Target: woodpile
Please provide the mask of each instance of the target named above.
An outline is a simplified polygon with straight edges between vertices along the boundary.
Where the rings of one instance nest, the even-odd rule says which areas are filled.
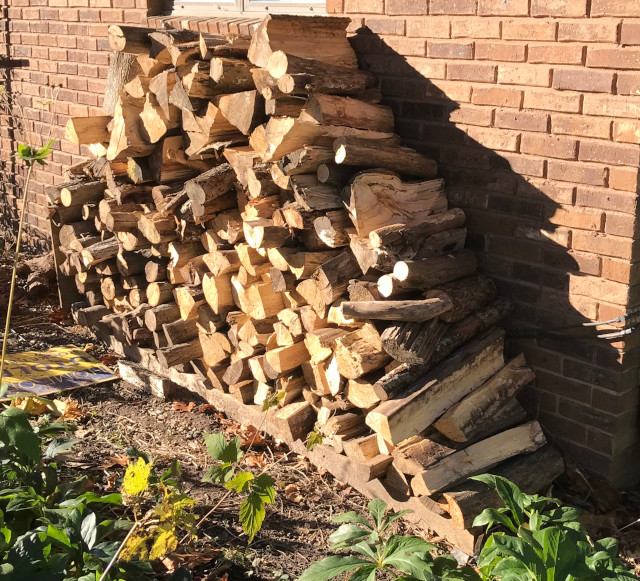
[[[105,116],[69,120],[66,137],[99,153],[95,160],[69,168],[69,182],[48,190],[64,226],[60,229],[61,273],[73,276],[88,305],[77,314],[87,324],[102,320],[120,342],[154,349],[160,365],[204,378],[210,387],[251,406],[278,400],[270,418],[296,441],[317,429],[327,444],[356,463],[360,480],[380,479],[398,495],[424,497],[435,512],[448,513],[456,526],[468,527],[480,509],[498,503],[491,493],[466,478],[491,469],[506,475],[529,491],[540,490],[558,474],[563,462],[547,444],[538,423],[529,419],[514,397],[534,376],[521,355],[505,362],[504,333],[498,325],[510,312],[510,303],[497,297],[494,282],[477,272],[476,256],[465,248],[465,214],[450,207],[434,160],[399,143],[391,109],[382,104],[372,75],[360,70],[345,33],[348,18],[267,16],[251,39],[119,26],[109,27],[110,46],[122,57],[113,59],[108,92],[115,104]]]

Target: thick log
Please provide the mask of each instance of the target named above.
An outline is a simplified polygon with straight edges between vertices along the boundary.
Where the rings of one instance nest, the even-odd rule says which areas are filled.
[[[489,473],[508,479],[512,482],[526,494],[533,494],[540,493],[546,496],[545,489],[559,476],[564,472],[564,464],[561,454],[551,445],[546,445],[535,452],[518,456],[490,469]],[[467,480],[462,484],[452,489],[446,491],[443,495],[448,505],[447,510],[455,527],[468,529],[472,527],[474,519],[486,508],[502,508],[503,503],[497,492],[483,483]]]
[[[148,93],[145,97],[145,102],[140,117],[142,125],[144,129],[143,134],[150,143],[157,143],[161,138],[177,129],[180,125],[180,110],[167,102],[165,107],[160,106],[158,99],[153,93]]]
[[[155,29],[140,27],[117,25],[111,25],[108,29],[108,36],[109,44],[112,50],[132,54],[148,54],[151,47],[150,33],[154,32]]]
[[[346,335],[349,331],[345,329],[325,327],[305,334],[304,341],[310,356],[309,361],[314,364],[325,360],[329,358],[333,355],[333,350],[336,340]]]
[[[308,145],[310,146],[305,146],[286,155],[278,162],[278,165],[284,175],[289,176],[303,174],[312,174],[316,172],[319,165],[333,158],[333,151],[328,147]]]
[[[169,323],[162,324],[162,328],[167,340],[167,346],[173,346],[182,343],[188,342],[198,337],[198,329],[197,320],[195,319],[185,320],[179,319]]]
[[[497,291],[493,280],[483,275],[477,275],[445,284],[433,289],[427,293],[427,300],[438,299],[450,304],[451,308],[440,315],[441,319],[450,323],[460,321],[476,310],[486,305],[496,297]]]
[[[181,318],[186,321],[191,318],[197,317],[198,310],[199,306],[205,303],[205,296],[203,291],[201,288],[188,286],[181,286],[173,289],[174,298],[179,307]]]
[[[441,298],[431,298],[423,300],[387,301],[343,302],[341,306],[344,315],[363,319],[388,320],[395,321],[410,321],[417,322],[430,320],[445,314],[453,308],[453,302],[446,295]]]
[[[340,164],[370,168],[384,168],[402,174],[431,179],[437,175],[437,164],[432,159],[409,148],[385,144],[377,140],[367,140],[354,137],[340,137],[334,142],[335,162]]]
[[[90,267],[113,258],[118,254],[119,248],[119,244],[117,238],[110,238],[87,247],[81,252],[82,262],[86,267]]]
[[[216,275],[207,273],[204,277],[202,282],[202,286],[206,302],[211,308],[215,314],[221,314],[232,310],[235,306],[232,289],[231,280],[231,273],[220,274]]]
[[[198,339],[194,339],[188,342],[160,349],[156,350],[159,363],[166,368],[169,368],[188,363],[193,360],[203,356],[202,348]]]
[[[268,116],[287,117],[298,117],[307,100],[303,97],[289,96],[283,96],[281,97],[268,99],[265,103],[265,112]]]
[[[251,72],[251,66],[249,62],[243,59],[223,57],[217,57],[210,60],[210,75],[214,83],[214,88],[219,91],[231,93],[252,90],[255,86]]]
[[[417,496],[431,495],[461,483],[469,476],[491,469],[502,461],[519,454],[533,452],[545,444],[546,440],[538,422],[535,421],[507,430],[445,457],[425,471],[418,474],[411,481],[412,493]]]
[[[105,115],[113,116],[116,110],[120,95],[125,85],[134,78],[141,72],[141,68],[134,54],[115,51],[110,56],[110,62],[107,76],[105,94],[102,109]]]
[[[393,268],[393,278],[398,281],[406,288],[412,288],[426,290],[445,283],[474,274],[477,268],[477,261],[474,253],[468,249],[455,253],[412,261],[399,261]]]
[[[145,139],[140,130],[140,115],[144,106],[144,100],[131,97],[123,92],[118,98],[113,115],[113,124],[109,146],[106,153],[107,161],[121,161],[129,157],[144,157],[150,155],[155,147]]]
[[[504,365],[503,353],[504,331],[496,329],[485,333],[480,337],[464,346],[451,357],[418,380],[401,395],[384,402],[367,416],[367,424],[389,442],[395,444],[421,432],[429,426],[450,407],[478,387]]]
[[[161,304],[146,311],[144,315],[144,322],[146,327],[151,331],[159,331],[165,323],[170,323],[180,319],[180,311],[178,305],[173,302],[171,303]]]
[[[91,182],[79,182],[66,185],[60,189],[60,198],[62,205],[66,207],[77,206],[82,206],[87,203],[97,202],[102,199],[106,186],[105,182],[97,181]]]
[[[474,438],[485,429],[492,420],[524,386],[532,381],[535,376],[532,370],[526,366],[524,356],[520,355],[511,361],[501,370],[484,384],[451,408],[434,424],[435,428],[448,438],[456,442],[465,442]]]
[[[298,118],[301,122],[319,125],[340,126],[376,132],[393,136],[394,118],[392,110],[387,106],[376,104],[371,104],[347,97],[322,94],[313,94]]]
[[[364,71],[357,71],[352,68],[331,65],[309,58],[303,58],[287,54],[281,51],[276,51],[269,57],[267,68],[272,77],[279,80],[284,79],[277,84],[283,92],[290,93],[297,89],[307,92],[337,95],[357,95],[364,92],[367,87],[375,83],[374,76]]]
[[[280,375],[298,367],[304,362],[309,360],[309,353],[303,341],[290,346],[281,347],[267,351],[264,356],[264,361],[268,366],[265,371],[270,379],[274,379]]]
[[[324,163],[319,166],[316,173],[319,182],[325,184],[343,188],[355,174],[363,170],[364,168],[334,164],[334,158],[332,155],[331,163]]]
[[[146,289],[147,303],[153,307],[166,303],[173,302],[174,298],[173,291],[174,285],[169,282],[155,282],[149,284]]]
[[[232,189],[235,178],[235,173],[232,168],[228,163],[224,163],[217,166],[195,178],[186,182],[184,188],[189,198],[194,202],[200,204],[205,204],[218,198]]]
[[[304,208],[309,211],[317,211],[336,210],[344,208],[344,204],[340,195],[340,190],[334,186],[326,184],[321,184],[313,174],[304,174],[302,175],[297,175],[291,178],[291,186],[294,192],[295,200]]]
[[[260,219],[258,220],[245,221],[243,224],[244,235],[245,239],[250,246],[254,248],[278,248],[286,244],[291,241],[291,233],[289,229],[274,225],[273,221],[268,219]]]

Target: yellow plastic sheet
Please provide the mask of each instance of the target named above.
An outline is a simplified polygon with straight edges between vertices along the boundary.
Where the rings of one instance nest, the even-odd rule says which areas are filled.
[[[30,351],[11,354],[7,354],[2,385],[8,387],[5,399],[19,393],[29,393],[42,396],[80,387],[118,379],[107,367],[79,347],[71,346],[53,347],[46,351]]]

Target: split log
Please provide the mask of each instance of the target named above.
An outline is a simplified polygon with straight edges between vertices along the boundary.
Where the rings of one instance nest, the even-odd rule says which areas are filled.
[[[215,102],[226,119],[244,135],[249,135],[264,119],[264,101],[261,95],[255,90],[246,90],[241,92],[224,95],[216,98]]]
[[[347,210],[329,210],[324,216],[320,216],[314,219],[313,226],[316,233],[323,243],[332,248],[336,248],[349,245],[350,239],[348,231],[353,226]]]
[[[465,449],[447,456],[413,478],[411,484],[413,494],[417,496],[424,495],[431,495],[456,485],[463,481],[469,476],[480,473],[492,468],[504,460],[523,453],[533,452],[545,444],[546,440],[538,422],[535,421],[507,430],[470,446]]]
[[[105,115],[113,116],[115,112],[120,95],[125,85],[140,73],[141,68],[134,54],[115,51],[110,55],[110,62],[107,76],[105,94],[102,109]]]
[[[230,273],[222,273],[217,275],[213,274],[206,274],[203,279],[202,284],[205,299],[207,303],[211,308],[215,314],[220,314],[232,310],[235,305],[233,297]]]
[[[381,336],[382,345],[384,349],[394,360],[407,364],[425,364],[432,356],[434,351],[448,328],[447,324],[439,319],[435,318],[425,322],[410,321],[392,324],[385,329]]]
[[[264,356],[264,361],[269,367],[264,369],[270,379],[274,379],[280,375],[298,367],[304,362],[309,360],[309,353],[303,341],[290,346],[281,347],[267,351]]]
[[[451,440],[458,442],[464,442],[472,439],[485,428],[491,421],[524,386],[532,381],[535,376],[532,370],[526,366],[524,356],[520,355],[511,361],[500,371],[480,387],[451,408],[434,424],[435,428]]]
[[[173,346],[182,343],[188,342],[198,337],[198,331],[197,320],[195,319],[185,320],[179,319],[169,323],[162,324],[162,328],[167,340],[167,346]]]
[[[108,149],[106,154],[107,160],[112,161],[122,160],[128,157],[144,157],[153,153],[154,145],[145,140],[140,131],[139,117],[145,101],[131,97],[122,92],[117,101],[113,115],[113,125]]]
[[[203,291],[201,288],[186,286],[181,286],[173,289],[174,298],[179,307],[182,320],[187,320],[191,318],[197,317],[198,310],[199,306],[205,303],[205,296]]]
[[[370,460],[379,454],[379,449],[376,434],[371,434],[373,435],[364,436],[350,440],[344,443],[344,452],[346,456],[357,462],[365,462]]]
[[[512,482],[526,494],[545,493],[544,489],[550,485],[552,481],[563,473],[565,468],[562,456],[552,445],[546,445],[533,453],[520,455],[497,466],[488,472],[507,479]],[[446,491],[443,495],[448,505],[447,510],[454,526],[467,529],[472,527],[474,519],[486,508],[499,508],[504,505],[497,492],[480,482],[468,480],[462,484],[452,489]]]
[[[493,280],[483,275],[478,275],[441,285],[427,293],[427,300],[439,299],[451,305],[450,309],[440,314],[440,318],[445,321],[451,323],[460,321],[476,310],[483,307],[495,298],[497,291]]]
[[[65,138],[75,144],[80,145],[87,145],[95,143],[108,143],[110,139],[110,135],[107,126],[113,117],[109,116],[93,116],[91,117],[74,117],[70,118],[65,127]]]
[[[343,209],[344,205],[340,193],[339,189],[331,185],[321,184],[314,175],[302,174],[304,175],[297,175],[291,178],[291,185],[294,192],[295,200],[304,208],[309,211],[321,211]]]
[[[235,173],[228,163],[224,163],[217,166],[195,178],[186,182],[184,187],[189,199],[196,203],[203,205],[210,201],[215,200],[232,189],[235,178]]]
[[[402,364],[389,372],[377,381],[374,387],[375,392],[382,401],[394,397],[405,389],[413,382],[447,357],[457,349],[482,331],[496,324],[510,313],[513,307],[509,300],[499,299],[457,323],[450,326],[445,332],[435,347],[431,356],[425,364]]]
[[[394,444],[421,432],[429,426],[449,408],[475,389],[504,366],[503,353],[504,331],[493,330],[470,342],[458,351],[454,355],[410,386],[401,396],[397,396],[392,400],[385,401],[367,416],[366,423],[386,440]]]
[[[270,14],[263,20],[252,36],[251,42],[248,53],[249,60],[258,67],[267,67],[269,59],[272,53],[279,50],[287,54],[304,58],[313,58],[322,62],[334,65],[357,69],[357,60],[354,52],[346,37],[345,30],[350,22],[347,18],[335,18],[280,15]]]
[[[282,96],[284,97],[272,98],[265,101],[265,112],[268,116],[285,117],[298,117],[306,102],[305,98],[293,96]]]
[[[402,174],[431,179],[437,175],[437,167],[436,162],[410,148],[384,144],[378,140],[367,140],[354,137],[340,137],[334,142],[335,162],[340,164],[370,168],[384,168]]]
[[[251,90],[255,87],[252,76],[250,63],[244,59],[221,57],[216,57],[210,60],[210,75],[214,83],[215,90],[231,93]]]
[[[373,325],[367,323],[363,327],[336,339],[335,344],[335,356],[339,373],[349,379],[355,379],[372,371],[383,368],[391,359],[383,350],[379,334]]]
[[[381,227],[396,224],[403,224],[408,227],[422,223],[424,219],[447,209],[447,200],[442,179],[413,182],[403,182],[394,172],[378,170],[368,170],[356,174],[346,187],[347,209],[360,237],[368,237],[371,232]]]

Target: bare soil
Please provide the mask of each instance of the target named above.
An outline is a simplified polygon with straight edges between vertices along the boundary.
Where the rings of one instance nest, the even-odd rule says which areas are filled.
[[[368,501],[356,491],[312,466],[304,459],[276,442],[258,437],[246,455],[247,469],[262,471],[266,467],[277,483],[278,492],[275,504],[270,506],[262,529],[250,545],[236,517],[241,499],[230,495],[200,526],[198,540],[191,546],[182,546],[158,570],[158,579],[164,578],[168,567],[184,565],[191,569],[195,579],[205,581],[247,579],[278,581],[295,580],[306,567],[327,555],[327,538],[336,527],[331,517],[349,510],[362,511]],[[221,501],[227,490],[218,485],[202,483],[200,478],[212,464],[203,443],[203,434],[221,431],[230,437],[238,434],[249,442],[255,433],[250,427],[231,422],[210,406],[198,401],[189,392],[178,392],[172,401],[162,401],[121,380],[77,390],[69,395],[81,402],[88,415],[75,434],[81,440],[63,460],[64,471],[89,475],[96,491],[117,490],[126,465],[126,450],[132,446],[150,455],[159,468],[168,467],[173,460],[178,460],[182,470],[185,491],[197,501],[197,513],[202,517]],[[583,521],[594,537],[615,536],[620,540],[621,555],[640,571],[640,521],[634,523],[640,516],[640,490],[617,492],[571,465],[567,473],[555,483],[550,493],[583,510]],[[85,328],[73,325],[72,320],[56,309],[57,292],[54,288],[46,301],[30,302],[19,287],[14,308],[12,330],[8,346],[9,351],[43,350],[55,345],[73,344],[88,349],[98,358],[109,355]],[[425,532],[400,522],[398,532],[419,534],[449,550],[447,544]],[[8,289],[11,260],[0,258],[0,288]],[[4,325],[7,291],[0,294],[0,315]],[[114,366],[115,360],[108,356],[104,361]]]

